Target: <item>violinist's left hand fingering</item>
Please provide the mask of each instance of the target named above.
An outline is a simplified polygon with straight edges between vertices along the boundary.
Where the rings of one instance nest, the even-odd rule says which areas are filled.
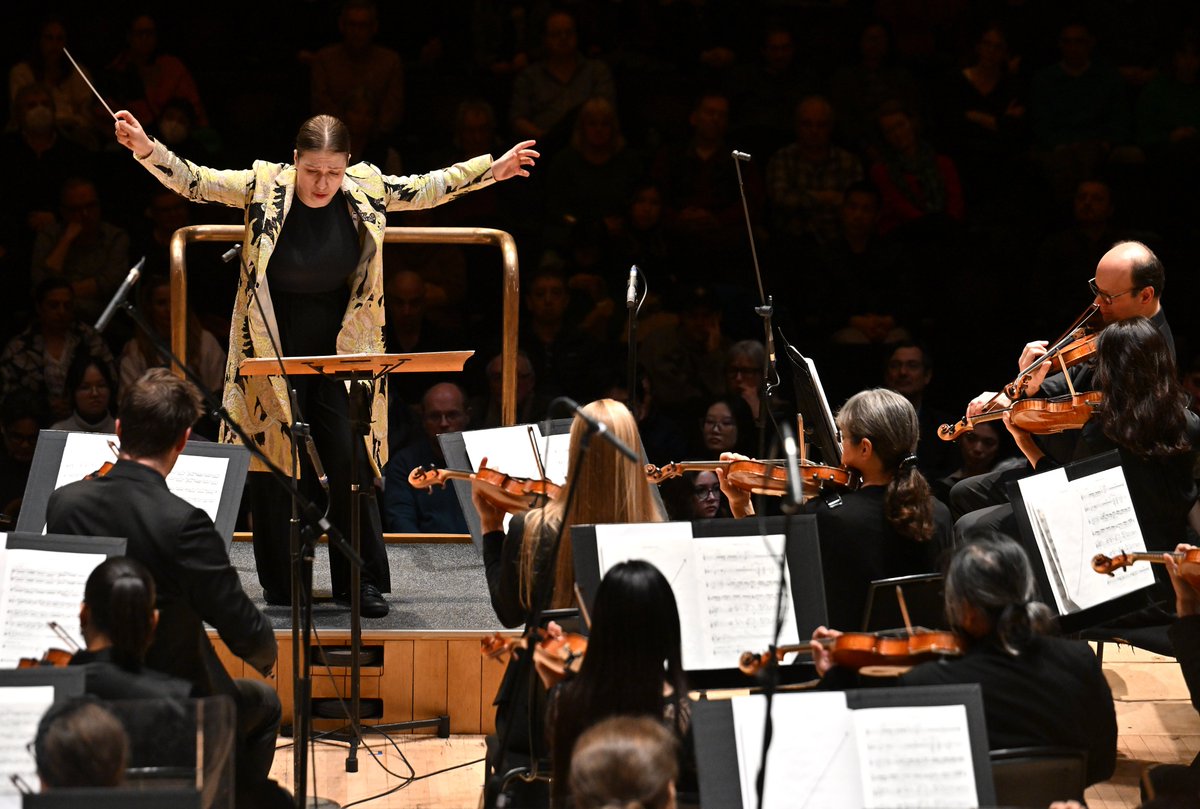
[[[720,488],[729,503],[732,516],[738,519],[755,514],[750,492],[732,485],[727,479],[725,468],[718,467],[714,470],[717,477]],[[718,459],[722,461],[729,461],[750,460],[744,455],[733,452],[723,452]]]
[[[842,632],[828,628],[824,626],[820,626],[813,631],[811,643],[813,662],[818,677],[823,677],[834,665],[832,648],[819,641],[841,637]]]
[[[493,505],[481,492],[481,484],[473,479],[472,484],[472,502],[480,517],[482,535],[503,530],[503,521],[505,514],[503,510]],[[484,469],[487,465],[487,457],[481,460],[480,468]]]

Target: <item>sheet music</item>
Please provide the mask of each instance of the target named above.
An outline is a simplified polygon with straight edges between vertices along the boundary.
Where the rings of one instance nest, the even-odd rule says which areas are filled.
[[[35,760],[26,748],[27,744],[35,739],[37,728],[42,716],[54,702],[54,686],[45,685],[24,687],[0,687],[0,715],[4,716],[5,732],[0,735],[0,809],[20,809],[22,801],[20,794],[10,779],[10,775],[19,775],[29,787],[35,790],[39,787]]]
[[[779,557],[785,544],[783,535],[750,536],[692,539],[690,523],[596,525],[597,552],[601,575],[618,562],[641,558],[657,566],[671,584],[680,614],[683,666],[690,671],[735,668],[742,651],[766,648],[774,638],[774,621],[779,585]],[[779,642],[782,646],[798,643],[799,635],[791,600],[790,572],[785,570],[784,623]]]
[[[69,483],[81,480],[86,476],[95,472],[106,462],[115,462],[118,458],[109,446],[109,442],[119,446],[118,438],[113,434],[70,432],[67,436],[54,488],[56,490]]]
[[[979,806],[965,705],[951,705],[873,708],[855,710],[852,716],[862,782],[864,809],[963,809]]]
[[[1043,562],[1048,572],[1059,614],[1064,615],[1087,609],[1154,584],[1154,574],[1149,565],[1133,566],[1111,577],[1095,573],[1090,562],[1097,553],[1111,557],[1121,553],[1146,551],[1145,544],[1138,524],[1122,469],[1118,466],[1068,481],[1064,469],[1059,469],[1018,481]]]
[[[847,706],[844,692],[814,692],[805,694],[777,694],[772,707],[774,732],[767,762],[767,776],[764,788],[764,809],[823,809],[827,807],[843,807],[850,809],[863,806],[857,747],[853,739],[853,714]],[[756,780],[761,761],[766,700],[761,694],[731,699],[743,808],[757,807]]]
[[[464,446],[472,469],[477,471],[483,459],[487,458],[489,467],[514,477],[541,479],[541,474],[531,441],[527,425],[512,426],[462,432]],[[548,440],[541,434],[539,425],[532,425],[534,429],[533,437],[539,454],[543,454],[542,463],[548,479],[560,486],[565,482],[569,441],[569,434],[551,435]]]
[[[5,549],[0,554],[0,668],[15,668],[21,657],[38,657],[51,647],[62,647],[62,642],[49,627],[49,622],[54,621],[65,628],[77,626],[80,607],[88,575],[107,558],[102,554],[67,553],[25,549]]]
[[[229,458],[181,454],[166,479],[169,490],[194,506],[205,511],[211,520],[216,521],[229,464]]]

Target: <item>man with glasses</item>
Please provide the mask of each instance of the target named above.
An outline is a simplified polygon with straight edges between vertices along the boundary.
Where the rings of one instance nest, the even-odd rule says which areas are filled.
[[[1176,353],[1173,336],[1161,304],[1161,295],[1165,282],[1165,273],[1162,263],[1147,245],[1134,241],[1123,241],[1116,244],[1099,260],[1094,278],[1087,282],[1103,323],[1108,324],[1141,316],[1149,319],[1161,332],[1173,357]],[[977,512],[1008,503],[1005,483],[1030,474],[1027,467],[1005,472],[993,472],[965,479],[954,486],[949,496],[954,518],[959,519],[956,530],[967,531],[968,525],[988,520],[988,516]],[[1025,397],[1054,398],[1070,394],[1070,388],[1062,371],[1050,374],[1052,363],[1044,363],[1034,374],[1025,391]],[[1056,435],[1038,437],[1043,450],[1052,457],[1062,460],[1071,459],[1076,432],[1070,431]],[[1080,392],[1092,389],[1093,366],[1089,361],[1069,369],[1072,387]],[[967,416],[983,413],[985,403],[996,397],[996,407],[1008,407],[1012,402],[1002,394],[985,392],[969,403]],[[1028,342],[1019,358],[1019,368],[1023,369],[1047,353],[1047,340]],[[968,514],[973,515],[965,523],[961,518]]]

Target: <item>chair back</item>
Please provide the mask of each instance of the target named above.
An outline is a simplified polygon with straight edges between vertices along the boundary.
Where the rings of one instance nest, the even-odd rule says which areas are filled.
[[[1087,778],[1087,750],[1062,747],[1023,747],[995,750],[990,752],[997,807],[1034,807],[1044,809],[1054,801],[1076,800],[1082,802]]]

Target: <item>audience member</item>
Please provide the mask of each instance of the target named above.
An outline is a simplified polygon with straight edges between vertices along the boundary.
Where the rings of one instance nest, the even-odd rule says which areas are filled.
[[[9,97],[14,103],[21,89],[36,83],[48,88],[53,95],[52,121],[58,129],[83,145],[94,147],[97,141],[93,111],[95,104],[94,97],[85,80],[68,60],[63,50],[67,42],[67,31],[62,19],[52,16],[41,22],[37,43],[26,59],[15,64],[9,71]]]
[[[446,433],[463,431],[471,423],[465,394],[457,384],[447,382],[434,384],[421,399],[421,416],[424,432],[411,444],[390,457],[385,469],[386,478],[383,499],[385,530],[400,533],[467,533],[467,526],[453,486],[435,487],[427,491],[414,489],[408,482],[408,475],[418,467],[445,468],[446,462],[437,436]]]
[[[733,116],[733,138],[739,149],[753,153],[772,154],[786,141],[793,129],[792,111],[806,94],[815,91],[818,79],[812,72],[802,67],[796,57],[797,48],[792,31],[775,21],[767,25],[762,35],[758,61],[733,68],[730,85]]]
[[[720,489],[719,482],[715,472],[687,472],[682,475],[662,481],[658,487],[669,519],[673,521],[688,521],[731,516],[724,496]]]
[[[655,719],[670,729],[678,744],[679,768],[688,784],[684,789],[696,790],[694,757],[690,732],[690,708],[681,660],[679,615],[672,587],[656,566],[642,560],[620,562],[606,573],[595,595],[587,653],[577,676],[553,688],[547,724],[551,734],[552,780],[552,805],[559,807],[572,806],[569,775],[576,742],[589,727],[611,716],[644,716]],[[633,624],[641,628],[634,634],[628,630]]]
[[[990,750],[1033,746],[1056,746],[1087,750],[1087,784],[1093,784],[1111,777],[1115,767],[1117,731],[1112,695],[1095,654],[1085,642],[1052,637],[1053,612],[1036,600],[1037,588],[1026,552],[1014,541],[1002,535],[988,535],[957,550],[950,562],[945,581],[945,613],[965,647],[964,655],[918,665],[895,680],[862,676],[832,664],[830,650],[815,640],[842,634],[822,627],[814,631],[814,663],[823,680],[822,687],[849,688],[875,685],[930,686],[978,683],[981,687]]]
[[[129,739],[123,725],[109,710],[93,700],[79,698],[56,703],[48,709],[39,723],[33,749],[42,792],[72,788],[119,786],[124,780],[129,753]]]
[[[704,286],[690,286],[683,294],[677,325],[671,330],[655,334],[653,339],[646,339],[641,346],[641,360],[654,391],[656,403],[666,411],[682,415],[724,391],[725,347],[729,341],[722,335],[721,324],[722,316],[719,304],[712,290]]]
[[[106,700],[142,699],[158,697],[186,698],[192,695],[195,686],[186,680],[168,675],[145,666],[145,656],[153,640],[160,614],[156,607],[156,589],[152,575],[146,567],[132,558],[111,557],[95,568],[88,578],[80,611],[80,626],[85,648],[72,655],[69,665],[82,667],[85,674],[85,693]]]
[[[887,103],[879,109],[878,124],[885,141],[880,160],[871,169],[871,179],[880,190],[882,201],[880,232],[885,233],[904,225],[908,225],[931,216],[948,217],[953,220],[962,220],[965,212],[962,190],[955,165],[949,157],[937,153],[929,143],[921,139],[919,124],[911,113],[898,103]]]
[[[199,125],[196,112],[189,100],[182,97],[173,97],[163,105],[153,126],[160,140],[171,150],[182,154],[186,153],[208,161],[220,159],[221,140],[215,129]]]
[[[88,322],[95,321],[129,270],[129,237],[125,231],[103,220],[97,187],[89,180],[72,177],[63,184],[60,197],[61,224],[52,224],[39,231],[34,243],[31,265],[31,278],[35,285],[48,278],[64,278],[71,284],[77,310],[81,318]]]
[[[110,364],[80,351],[75,356],[67,370],[65,378],[65,388],[71,402],[71,416],[52,425],[51,429],[82,432],[115,433],[113,410],[116,399],[116,382],[111,373]]]
[[[65,379],[67,371],[77,353],[85,353],[109,365],[112,377],[113,360],[107,345],[93,328],[75,317],[73,289],[66,279],[50,277],[39,283],[33,295],[35,319],[29,326],[8,342],[0,356],[0,378],[3,382],[3,393],[6,397],[19,387],[41,397],[57,420],[70,416],[72,406]]]
[[[400,54],[389,48],[376,44],[374,40],[379,28],[377,4],[372,0],[349,0],[343,6],[338,20],[341,42],[326,46],[316,53],[311,63],[311,114],[327,114],[346,119],[346,107],[354,98],[368,101],[375,131],[388,135],[397,129],[404,111],[404,71]]]
[[[222,390],[227,355],[212,333],[203,327],[189,305],[187,316],[187,336],[186,351],[187,363],[197,375],[208,392],[216,393]],[[165,276],[154,276],[145,280],[139,289],[138,298],[139,309],[159,340],[170,347],[171,341],[171,281]],[[170,360],[161,354],[150,336],[140,331],[125,344],[119,361],[120,385],[122,390],[130,386],[150,367],[170,367]]]
[[[195,112],[196,121],[199,126],[208,126],[208,119],[195,82],[189,70],[181,60],[159,50],[158,31],[155,19],[148,14],[139,14],[131,20],[127,33],[127,46],[107,68],[107,86],[109,103],[117,109],[125,108],[144,124],[154,124],[169,101],[177,98],[186,100]]]
[[[870,153],[878,149],[877,112],[884,103],[890,100],[899,100],[909,109],[917,109],[918,89],[908,69],[891,63],[891,34],[882,22],[870,22],[862,29],[858,44],[859,63],[838,69],[831,79],[831,99],[837,114],[838,130],[845,141],[860,150]]]
[[[676,792],[675,781],[678,776],[677,742],[669,729],[657,720],[649,717],[615,716],[599,722],[581,734],[574,747],[569,770],[569,789],[576,809],[607,809],[616,806],[644,809],[674,809]]]
[[[1021,467],[1026,462],[1021,458],[1012,456],[1005,451],[1011,442],[1007,440],[1007,433],[994,422],[979,422],[973,428],[955,441],[960,454],[960,464],[957,469],[931,483],[935,494],[941,501],[949,505],[949,492],[955,483],[969,477],[994,472],[1000,473]]]
[[[632,403],[626,374],[609,386],[605,394],[607,398],[628,403],[635,415],[648,462],[659,465],[686,459],[690,443],[680,426],[678,420],[665,413],[657,404],[652,385],[643,368],[639,365],[634,383],[641,395]]]
[[[44,423],[45,408],[36,396],[30,391],[19,389],[4,395],[0,409],[0,432],[3,438],[3,451],[0,455],[0,522],[6,523],[9,528],[16,525],[27,484],[41,429]]]
[[[550,154],[565,141],[572,117],[587,99],[599,97],[615,102],[615,88],[610,69],[601,61],[586,57],[579,50],[575,18],[571,12],[560,8],[546,15],[543,36],[544,58],[531,64],[518,74],[514,83],[508,118],[513,131],[518,137],[542,140],[543,153]]]
[[[657,283],[660,279],[666,281],[675,275],[663,223],[663,197],[660,189],[653,181],[645,180],[635,184],[623,211],[624,218],[612,244],[613,259],[618,267],[638,266],[641,271],[653,273],[652,279]]]
[[[546,418],[551,398],[537,392],[536,373],[528,357],[524,352],[518,351],[516,365],[517,380],[516,385],[516,424],[527,424]],[[474,429],[483,429],[503,426],[501,407],[502,355],[497,354],[489,361],[485,371],[488,392],[472,397],[470,408]]]
[[[521,320],[520,348],[529,356],[534,368],[538,391],[548,396],[565,394],[577,399],[588,399],[598,393],[607,374],[609,358],[603,356],[594,340],[567,318],[569,295],[566,280],[560,273],[544,269],[533,277],[524,296],[528,316]]]
[[[713,400],[704,411],[700,424],[700,431],[693,452],[701,459],[717,459],[722,453],[735,452],[748,457],[758,457],[758,434],[749,406],[739,395],[726,395]]]
[[[951,443],[939,439],[937,433],[938,427],[953,420],[949,414],[934,408],[926,400],[925,393],[933,377],[933,361],[927,350],[919,344],[911,342],[901,342],[894,347],[889,356],[885,367],[884,380],[885,387],[903,395],[913,406],[917,413],[919,428],[919,439],[916,451],[918,468],[930,481],[950,472],[955,463],[956,451]]]
[[[833,108],[823,96],[808,96],[795,107],[795,124],[796,142],[781,149],[771,157],[767,170],[767,194],[771,207],[771,220],[777,233],[799,238],[809,237],[819,243],[831,242],[837,236],[837,218],[847,187],[863,178],[862,164],[857,157],[832,143],[834,120]]]

